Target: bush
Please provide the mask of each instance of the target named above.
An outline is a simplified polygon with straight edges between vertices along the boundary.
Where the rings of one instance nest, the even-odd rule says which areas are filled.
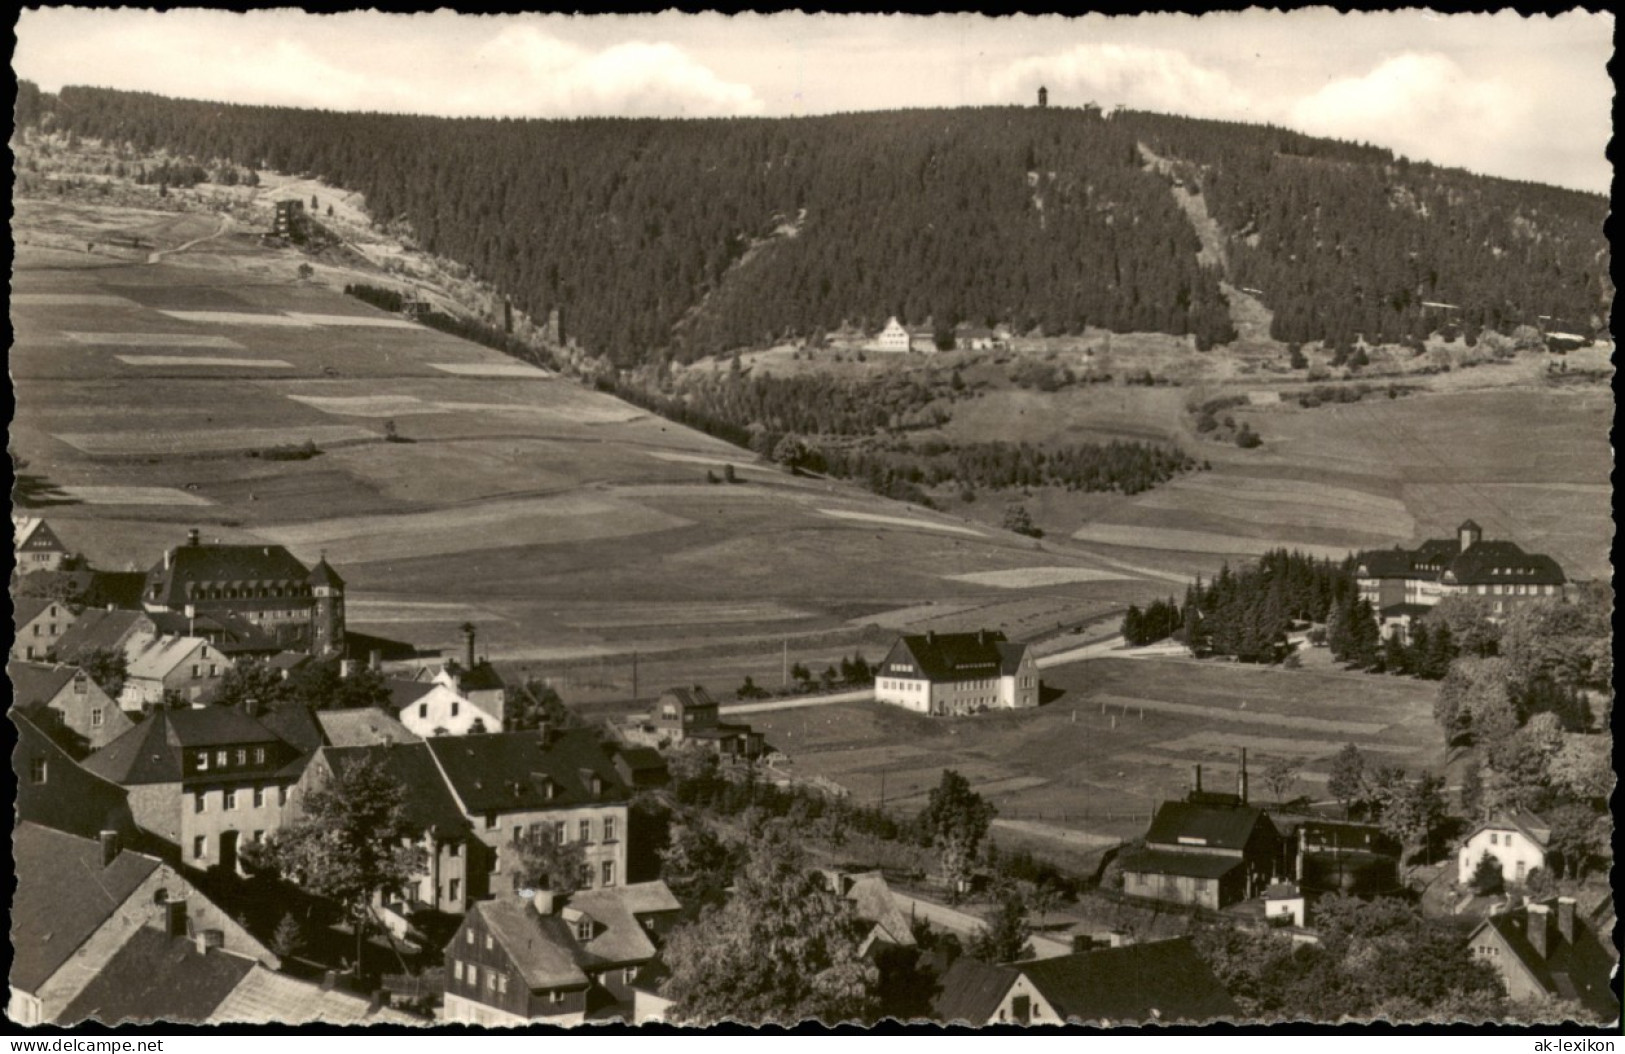
[[[1474,870],[1470,880],[1470,886],[1477,895],[1489,895],[1501,892],[1504,888],[1504,880],[1502,866],[1498,859],[1486,849]]]

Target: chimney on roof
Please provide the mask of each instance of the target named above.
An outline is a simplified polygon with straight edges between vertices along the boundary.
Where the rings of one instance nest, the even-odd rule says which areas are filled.
[[[209,950],[223,948],[223,931],[219,929],[202,929],[194,937],[196,948],[199,954],[207,954]]]
[[[382,1008],[386,999],[386,993],[384,989],[380,988],[374,990],[369,1000],[368,1013],[370,1014],[375,1013]]]
[[[353,661],[347,658],[341,659],[339,673],[341,680],[349,680],[353,672]]]
[[[1575,921],[1576,901],[1574,897],[1560,896],[1557,901],[1557,918],[1558,930],[1565,942],[1573,943],[1575,939]]]
[[[1545,960],[1548,956],[1550,931],[1549,930],[1550,919],[1547,905],[1531,903],[1526,907],[1527,923],[1527,938],[1540,959]]]
[[[188,545],[192,547],[196,547],[200,545],[200,533],[198,528],[193,528],[188,531]]]
[[[242,710],[245,715],[251,718],[258,718],[262,711],[262,704],[258,698],[246,698],[243,703]]]
[[[101,861],[104,868],[109,867],[121,852],[119,833],[115,830],[100,830],[99,835],[99,840],[101,851]]]
[[[169,900],[164,904],[165,914],[165,933],[171,937],[187,937],[188,927],[186,901],[182,900]]]
[[[532,905],[537,914],[541,916],[551,916],[554,912],[556,901],[555,893],[551,890],[543,889],[535,891],[532,897]]]
[[[338,972],[334,970],[327,970],[323,974],[320,984],[320,990],[325,992],[333,990],[337,983]]]
[[[466,668],[471,671],[475,668],[475,651],[476,631],[473,623],[467,623],[462,627],[466,640]]]
[[[1248,781],[1246,747],[1241,747],[1241,763],[1237,778],[1237,794],[1240,800],[1245,805],[1248,801]]]

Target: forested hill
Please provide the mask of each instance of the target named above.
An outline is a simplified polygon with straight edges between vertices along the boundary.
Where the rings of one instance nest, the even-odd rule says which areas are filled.
[[[1018,108],[900,111],[789,119],[536,121],[432,118],[225,105],[70,86],[54,97],[22,85],[18,119],[149,150],[310,175],[364,194],[375,220],[407,222],[425,249],[468,264],[535,318],[561,307],[567,328],[588,351],[629,367],[660,357],[683,359],[849,325],[875,330],[892,314],[912,325],[1007,324],[1022,332],[1075,333],[1085,326],[1193,335],[1202,349],[1234,338],[1220,279],[1261,291],[1280,340],[1382,341],[1424,336],[1448,320],[1468,330],[1541,323],[1542,315],[1588,331],[1603,326],[1611,296],[1603,231],[1606,198],[1407,163],[1382,150],[1314,139],[1277,129],[1123,112]],[[1227,241],[1228,273],[1198,264],[1199,239],[1170,190],[1171,180],[1203,194]],[[1149,166],[1143,147],[1172,164],[1173,172]]]

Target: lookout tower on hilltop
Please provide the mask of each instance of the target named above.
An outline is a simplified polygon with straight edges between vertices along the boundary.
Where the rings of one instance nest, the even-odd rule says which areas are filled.
[[[1047,86],[1040,86],[1037,95],[1037,104],[1039,108],[1047,108],[1048,96]]]

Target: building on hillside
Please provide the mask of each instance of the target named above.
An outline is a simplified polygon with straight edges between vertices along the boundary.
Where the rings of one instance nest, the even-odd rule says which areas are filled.
[[[59,570],[63,562],[69,555],[69,551],[52,528],[42,518],[29,516],[14,516],[14,551],[16,571],[19,575],[42,571],[53,572]]]
[[[194,637],[207,641],[231,660],[266,660],[283,652],[283,645],[276,637],[243,618],[224,611],[191,614],[163,611],[145,613],[159,636]]]
[[[16,786],[14,822],[35,824],[87,838],[98,838],[103,831],[112,831],[133,848],[143,843],[125,789],[87,771],[25,712],[13,709],[10,716],[17,734],[11,757]]]
[[[506,683],[487,659],[476,659],[476,634],[473,625],[464,625],[465,653],[463,661],[448,660],[438,669],[424,667],[413,681],[390,681],[391,705],[401,724],[414,734],[424,738],[505,731],[509,722],[509,692]]]
[[[582,843],[585,857],[580,885],[584,890],[625,884],[627,871],[628,806],[629,790],[614,766],[614,746],[602,742],[594,729],[560,731],[544,730],[426,739],[426,744],[448,786],[485,847],[490,891],[513,891],[512,860],[516,845],[526,838]]]
[[[1488,917],[1472,933],[1467,942],[1474,960],[1489,964],[1499,975],[1510,999],[1519,1002],[1547,999],[1578,1005],[1607,1022],[1619,1022],[1621,1006],[1609,985],[1617,960],[1610,934],[1598,931],[1578,912],[1574,898],[1559,897]]]
[[[213,706],[201,709],[157,709],[141,723],[84,762],[87,770],[128,790],[135,820],[143,829],[179,849],[184,865],[201,870],[218,867],[231,872],[237,870],[237,849],[243,840],[259,841],[284,823],[288,794],[309,760],[309,753],[255,717],[232,708]]]
[[[557,897],[548,891],[532,891],[529,896],[508,892],[471,906],[462,926],[445,949],[446,980],[444,1021],[486,1026],[509,1026],[535,1022],[571,1026],[591,1019],[635,1016],[633,986],[640,968],[656,957],[659,937],[681,907],[664,884],[659,881]]]
[[[415,844],[424,851],[424,868],[407,887],[377,901],[405,920],[423,910],[461,914],[473,898],[487,894],[487,851],[474,836],[472,825],[445,782],[426,745],[420,742],[350,747],[327,746],[317,751],[290,793],[287,820],[297,823],[306,795],[354,764],[374,764],[406,788],[405,819],[419,834]]]
[[[139,712],[164,705],[167,692],[194,706],[202,706],[215,691],[221,679],[234,663],[215,646],[200,638],[153,636],[138,633],[125,642],[127,674],[118,702],[126,711]]]
[[[872,346],[875,350],[891,352],[907,352],[912,350],[910,333],[895,316],[889,318],[885,326],[876,337]]]
[[[1533,870],[1546,867],[1546,854],[1551,834],[1550,823],[1526,809],[1500,815],[1473,828],[1464,840],[1458,854],[1458,883],[1469,884],[1485,853],[1499,862],[1504,882],[1523,883]]]
[[[224,613],[246,621],[285,646],[297,646],[317,655],[343,655],[345,647],[344,583],[323,558],[309,569],[281,545],[232,545],[202,542],[197,529],[190,530],[187,544],[166,551],[162,559],[147,573],[142,602],[148,612],[168,611],[190,616]]]
[[[1274,924],[1304,928],[1306,919],[1306,897],[1301,887],[1291,882],[1277,882],[1268,886],[1263,894],[1265,919]]]
[[[1403,605],[1433,606],[1446,596],[1472,596],[1485,598],[1496,615],[1504,615],[1522,604],[1564,597],[1566,580],[1560,565],[1549,556],[1527,553],[1511,541],[1484,541],[1481,527],[1469,519],[1460,526],[1453,538],[1429,539],[1416,549],[1367,550],[1357,555],[1355,573],[1360,597],[1368,601],[1379,617]]]
[[[944,973],[932,1017],[944,1023],[966,1023],[975,1027],[1008,1024],[1052,1026],[1073,1023],[1124,1026],[1182,1023],[1196,1024],[1236,1017],[1238,1008],[1187,937],[1092,950],[1028,962],[992,965],[961,956]]]
[[[12,708],[33,712],[39,719],[39,724],[76,757],[82,757],[102,747],[133,727],[133,723],[119,707],[83,669],[69,665],[14,662],[7,665],[7,673],[12,685]]]
[[[955,348],[962,350],[993,350],[1005,348],[1006,343],[1003,337],[993,329],[979,326],[962,325],[955,330]]]
[[[7,1015],[14,1023],[30,1025],[65,1021],[70,1007],[92,990],[110,963],[121,962],[132,968],[114,971],[114,975],[142,984],[141,971],[120,957],[135,942],[138,956],[152,950],[144,931],[151,929],[168,938],[193,938],[276,970],[281,960],[170,866],[157,858],[126,849],[112,831],[92,840],[24,822],[12,832],[17,885],[11,911],[12,964]]]
[[[77,618],[74,612],[62,601],[47,598],[19,597],[13,600],[14,639],[10,654],[12,658],[31,661],[49,661],[56,653],[57,645]]]
[[[937,715],[961,715],[989,709],[1027,709],[1039,705],[1041,684],[1035,663],[1025,644],[1010,643],[1001,632],[987,632],[911,635],[900,637],[876,670],[875,699],[922,713]]]
[[[669,780],[668,766],[658,750],[645,746],[623,746],[615,751],[614,764],[624,783],[634,791],[655,788],[666,785]]]
[[[1165,801],[1158,810],[1145,837],[1145,849],[1126,853],[1120,860],[1124,894],[1218,910],[1262,893],[1280,871],[1282,841],[1268,814],[1248,804],[1246,765],[1244,753],[1235,794],[1202,790],[1200,765],[1194,768],[1193,788],[1184,801]]]

